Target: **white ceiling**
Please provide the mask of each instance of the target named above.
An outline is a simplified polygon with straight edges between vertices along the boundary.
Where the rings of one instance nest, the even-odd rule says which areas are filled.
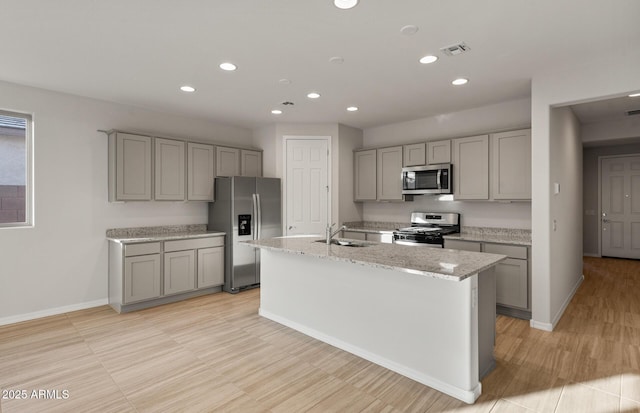
[[[275,122],[337,122],[361,128],[430,116],[530,96],[530,82],[535,73],[557,70],[635,50],[640,36],[640,0],[361,0],[356,8],[345,11],[335,8],[330,0],[179,0],[1,0],[0,5],[0,36],[3,40],[0,80],[208,119],[251,128]],[[438,49],[463,40],[472,50],[462,55],[447,58]],[[427,54],[436,54],[441,58],[433,65],[419,65],[418,59]],[[224,72],[217,67],[223,60],[238,64],[237,72]],[[416,25],[419,29],[415,35],[405,36],[399,30],[406,25]],[[449,83],[459,76],[470,78],[469,84],[458,88]],[[185,83],[197,87],[197,92],[189,95],[178,90]],[[318,91],[323,96],[315,101],[305,98],[309,91]],[[333,55],[344,58],[342,65],[328,62]],[[286,112],[277,117],[269,112],[279,106]],[[352,113],[344,110],[353,104],[361,110]],[[282,107],[284,100],[296,103],[294,107]],[[288,86],[278,82],[283,77],[292,81]]]

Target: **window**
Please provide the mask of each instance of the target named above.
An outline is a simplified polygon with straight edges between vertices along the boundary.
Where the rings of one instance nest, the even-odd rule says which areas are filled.
[[[32,149],[32,115],[4,111],[0,111],[0,227],[15,227],[32,225],[32,175],[31,171]]]

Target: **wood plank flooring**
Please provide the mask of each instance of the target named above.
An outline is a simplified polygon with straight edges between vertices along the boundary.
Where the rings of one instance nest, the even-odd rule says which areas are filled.
[[[496,347],[497,368],[483,380],[483,396],[473,405],[468,405],[390,371],[258,316],[259,290],[253,290],[234,295],[223,293],[119,316],[107,306],[0,327],[0,389],[4,391],[27,390],[28,399],[0,399],[0,412],[429,412],[640,412],[640,261],[588,258],[584,259],[585,280],[553,333],[531,329],[526,321],[498,316]],[[33,390],[59,390],[39,398],[31,398]]]

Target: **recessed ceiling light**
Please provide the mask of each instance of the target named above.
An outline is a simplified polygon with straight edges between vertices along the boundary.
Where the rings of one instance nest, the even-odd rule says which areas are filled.
[[[189,92],[189,93],[197,91],[196,90],[194,87],[186,85],[182,86],[179,88],[184,92]]]
[[[347,111],[353,112],[358,111],[358,107],[354,106],[351,106],[347,108]]]
[[[334,56],[329,59],[330,62],[336,64],[340,64],[344,63],[344,58],[343,58],[339,56]]]
[[[288,79],[284,78],[279,80],[279,83],[283,85],[287,85],[291,84],[291,81]]]
[[[468,79],[464,78],[460,78],[453,80],[451,83],[456,86],[463,85],[467,84],[468,83]]]
[[[335,0],[333,1],[335,6],[341,9],[350,9],[354,7],[358,4],[358,0]]]
[[[400,29],[401,33],[408,36],[410,35],[414,35],[419,29],[417,26],[413,25],[406,25]]]
[[[276,109],[272,110],[271,109],[271,113],[275,115],[279,115],[283,113],[282,110]]]
[[[238,68],[237,67],[235,64],[228,62],[224,62],[223,64],[222,62],[219,66],[222,70],[229,71],[234,71]]]
[[[634,93],[627,96],[631,97],[640,97],[640,93]]]
[[[434,62],[438,60],[438,57],[433,55],[426,55],[419,60],[420,63],[425,64],[429,64]]]
[[[311,92],[307,94],[307,97],[311,99],[316,99],[320,97],[320,94],[316,92]]]

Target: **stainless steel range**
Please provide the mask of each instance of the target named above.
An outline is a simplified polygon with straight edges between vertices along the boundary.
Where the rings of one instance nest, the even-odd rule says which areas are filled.
[[[411,226],[394,231],[393,236],[393,242],[400,245],[419,246],[423,246],[435,248],[444,248],[444,240],[443,235],[451,234],[460,232],[460,214],[456,213],[413,212],[411,215]]]

